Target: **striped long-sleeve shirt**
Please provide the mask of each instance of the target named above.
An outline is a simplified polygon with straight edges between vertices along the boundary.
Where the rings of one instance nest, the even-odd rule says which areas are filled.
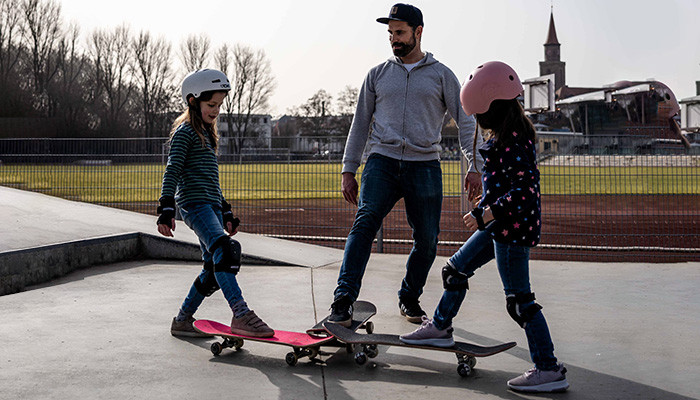
[[[162,183],[161,197],[174,197],[179,206],[196,203],[221,204],[223,198],[219,180],[219,168],[215,150],[209,142],[203,147],[200,138],[189,123],[183,123],[176,130],[171,139],[169,156]]]

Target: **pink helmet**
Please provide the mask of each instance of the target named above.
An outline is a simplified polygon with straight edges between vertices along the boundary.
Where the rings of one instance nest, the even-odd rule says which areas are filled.
[[[489,109],[490,105],[493,100],[502,99],[506,100],[515,98],[523,91],[523,87],[517,74],[509,65],[499,61],[490,61],[479,66],[471,73],[461,89],[460,96],[462,107],[466,114],[469,115],[485,113]]]

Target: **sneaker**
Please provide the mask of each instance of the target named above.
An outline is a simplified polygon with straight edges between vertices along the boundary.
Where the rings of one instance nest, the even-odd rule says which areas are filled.
[[[450,327],[444,330],[440,330],[436,328],[432,321],[425,316],[423,316],[421,326],[412,332],[399,337],[400,341],[407,344],[418,345],[426,345],[440,347],[453,347],[455,344],[452,333],[454,328]]]
[[[198,331],[194,328],[193,323],[197,320],[191,316],[184,321],[178,321],[174,317],[171,326],[171,335],[174,336],[185,337],[204,338],[213,337],[213,335],[205,334]]]
[[[415,299],[405,299],[399,298],[399,307],[401,315],[406,317],[407,320],[412,323],[420,323],[423,321],[423,317],[428,317],[424,310],[419,306],[419,300]]]
[[[353,311],[353,303],[354,303],[348,295],[342,295],[332,303],[331,308],[331,312],[327,320],[329,322],[338,324],[345,327],[350,327],[352,323]]]
[[[527,392],[545,393],[552,392],[562,392],[567,390],[569,386],[565,375],[567,371],[563,364],[558,364],[556,370],[550,371],[545,371],[534,368],[515,378],[508,381],[507,384],[509,388],[516,391]]]
[[[243,316],[238,318],[233,317],[231,324],[231,332],[238,335],[257,337],[270,337],[274,336],[274,330],[270,328],[267,324],[258,317],[252,309]]]

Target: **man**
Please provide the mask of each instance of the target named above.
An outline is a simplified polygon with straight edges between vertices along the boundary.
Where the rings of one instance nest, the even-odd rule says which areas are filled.
[[[419,298],[436,255],[442,199],[442,174],[439,161],[442,121],[447,110],[457,123],[461,148],[471,163],[470,172],[464,180],[471,200],[481,191],[480,175],[476,172],[471,154],[476,121],[462,112],[459,97],[460,83],[453,73],[430,54],[421,50],[421,39],[424,25],[421,10],[408,4],[397,4],[392,7],[388,18],[378,18],[378,22],[388,25],[390,43],[395,56],[370,70],[361,88],[356,111],[348,136],[343,159],[342,180],[342,193],[347,202],[358,205],[358,182],[354,179],[367,143],[369,156],[364,169],[357,213],[347,240],[329,321],[349,327],[352,319],[352,305],[359,295],[361,282],[371,251],[373,240],[384,219],[399,199],[404,199],[408,223],[412,227],[414,243],[406,264],[406,274],[398,293],[400,311],[410,322],[419,323],[425,314],[419,304]]]

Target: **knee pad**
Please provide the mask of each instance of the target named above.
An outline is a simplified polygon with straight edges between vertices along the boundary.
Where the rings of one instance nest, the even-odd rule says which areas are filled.
[[[442,274],[443,286],[445,290],[455,291],[456,290],[469,289],[468,280],[469,276],[468,275],[458,271],[455,267],[448,262],[442,269]]]
[[[534,293],[519,293],[517,294],[507,295],[506,299],[507,305],[507,310],[512,319],[518,323],[523,328],[525,328],[527,324],[542,308],[539,304],[534,303],[535,297]],[[533,303],[525,306],[523,305],[529,303]]]
[[[229,272],[235,274],[237,274],[240,268],[241,261],[241,248],[240,243],[227,236],[221,236],[214,244],[210,250],[212,254],[220,247],[222,251],[222,257],[220,261],[214,265],[214,272]]]
[[[204,296],[208,297],[220,289],[213,272],[213,263],[212,266],[212,270],[207,270],[205,263],[205,268],[208,272],[205,274],[203,279],[201,279],[202,275],[198,276],[194,281],[194,285],[197,291]]]

